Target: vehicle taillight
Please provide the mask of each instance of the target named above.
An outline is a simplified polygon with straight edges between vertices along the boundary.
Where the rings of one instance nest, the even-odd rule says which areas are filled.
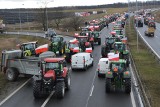
[[[85,64],[85,59],[83,61]]]
[[[110,76],[111,72],[110,71],[107,72]]]
[[[98,72],[100,69],[100,65],[98,63]]]

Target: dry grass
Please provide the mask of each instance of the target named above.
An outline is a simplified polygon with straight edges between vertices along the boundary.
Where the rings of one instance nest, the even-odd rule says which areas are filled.
[[[159,10],[154,13],[155,15],[154,14],[156,22],[160,23],[160,10]]]
[[[136,37],[136,33],[133,27],[133,23],[132,22],[131,27],[129,30],[126,30],[126,35],[128,35],[129,41],[129,46],[131,50],[132,55],[139,73],[140,77],[145,88],[145,90],[148,96],[151,100],[151,103],[152,107],[159,107],[160,103],[160,96],[159,98],[160,92],[160,84],[159,86],[160,80],[160,71],[159,73],[160,66],[159,64],[148,50],[144,43],[140,39],[139,44],[139,52],[137,52]],[[126,29],[129,27],[130,26],[126,26]]]

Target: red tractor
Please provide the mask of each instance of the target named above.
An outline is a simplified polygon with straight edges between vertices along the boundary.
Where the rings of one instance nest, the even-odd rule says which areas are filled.
[[[89,36],[76,36],[76,39],[79,41],[80,47],[82,50],[82,51],[86,51],[86,47],[87,48],[93,47],[91,48],[94,49],[94,45],[93,42],[95,42],[91,39],[94,39],[89,37]]]
[[[46,58],[38,64],[41,69],[39,72],[39,75],[34,76],[33,89],[33,94],[35,98],[40,98],[45,96],[48,95],[55,90],[55,95],[56,93],[57,98],[63,98],[65,93],[65,90],[69,90],[70,88],[70,71],[68,67],[67,69],[66,63],[64,58]]]

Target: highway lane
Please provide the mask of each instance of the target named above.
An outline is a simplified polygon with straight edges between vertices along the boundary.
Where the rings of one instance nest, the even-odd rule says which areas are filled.
[[[131,96],[119,91],[114,93],[108,94],[105,93],[105,79],[103,78],[98,78],[96,71],[97,66],[99,58],[101,57],[101,46],[95,46],[95,49],[93,53],[94,59],[94,67],[89,69],[89,70],[80,74],[78,73],[80,72],[72,72],[72,77],[74,80],[75,84],[72,84],[72,87],[71,92],[67,93],[67,94],[64,99],[60,100],[58,100],[53,96],[47,104],[46,107],[50,107],[54,106],[59,107],[115,107],[119,106],[128,107],[132,107],[131,98]],[[112,27],[111,25],[109,30],[107,30],[106,28],[102,30],[101,34],[102,38],[102,44],[104,43],[105,39],[105,35],[106,35],[112,30],[110,30]]]
[[[147,27],[145,24],[143,28],[141,27],[137,28],[137,29],[141,35],[139,36],[142,36],[146,41],[154,50],[158,55],[160,55],[160,51],[159,46],[160,48],[160,41],[159,43],[160,39],[160,24],[158,23],[156,23],[156,28],[155,35],[156,36],[152,37],[145,36],[144,32],[145,32],[146,29],[147,31]]]
[[[86,71],[77,70],[71,72],[71,90],[67,92],[66,93],[64,99],[59,100],[54,97],[56,96],[53,95],[47,104],[46,107],[52,107],[50,106],[61,107],[115,107],[119,106],[128,107],[132,107],[131,98],[131,96],[126,94],[122,92],[114,92],[110,94],[106,94],[105,91],[105,79],[103,78],[99,79],[97,76],[96,71],[98,61],[101,56],[101,46],[95,46],[95,49],[93,53],[94,59],[94,66]],[[29,81],[20,91],[19,91],[4,103],[1,107],[39,107],[44,103],[45,99],[35,100],[33,96],[32,85]],[[102,30],[102,44],[103,44],[105,39],[105,35],[109,33],[110,30],[107,30],[106,28]],[[111,30],[111,25],[110,28]]]

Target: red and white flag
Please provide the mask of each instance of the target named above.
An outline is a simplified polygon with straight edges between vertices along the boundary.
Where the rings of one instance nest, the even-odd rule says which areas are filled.
[[[108,53],[108,59],[111,61],[118,61],[119,59],[119,52],[118,54],[112,53]]]
[[[92,53],[92,48],[86,48],[86,52],[88,53]]]
[[[75,47],[73,50],[73,52],[77,53],[81,51],[80,50],[79,47]]]
[[[38,54],[48,51],[48,44],[44,44],[46,45],[42,45],[35,49],[36,54]]]

